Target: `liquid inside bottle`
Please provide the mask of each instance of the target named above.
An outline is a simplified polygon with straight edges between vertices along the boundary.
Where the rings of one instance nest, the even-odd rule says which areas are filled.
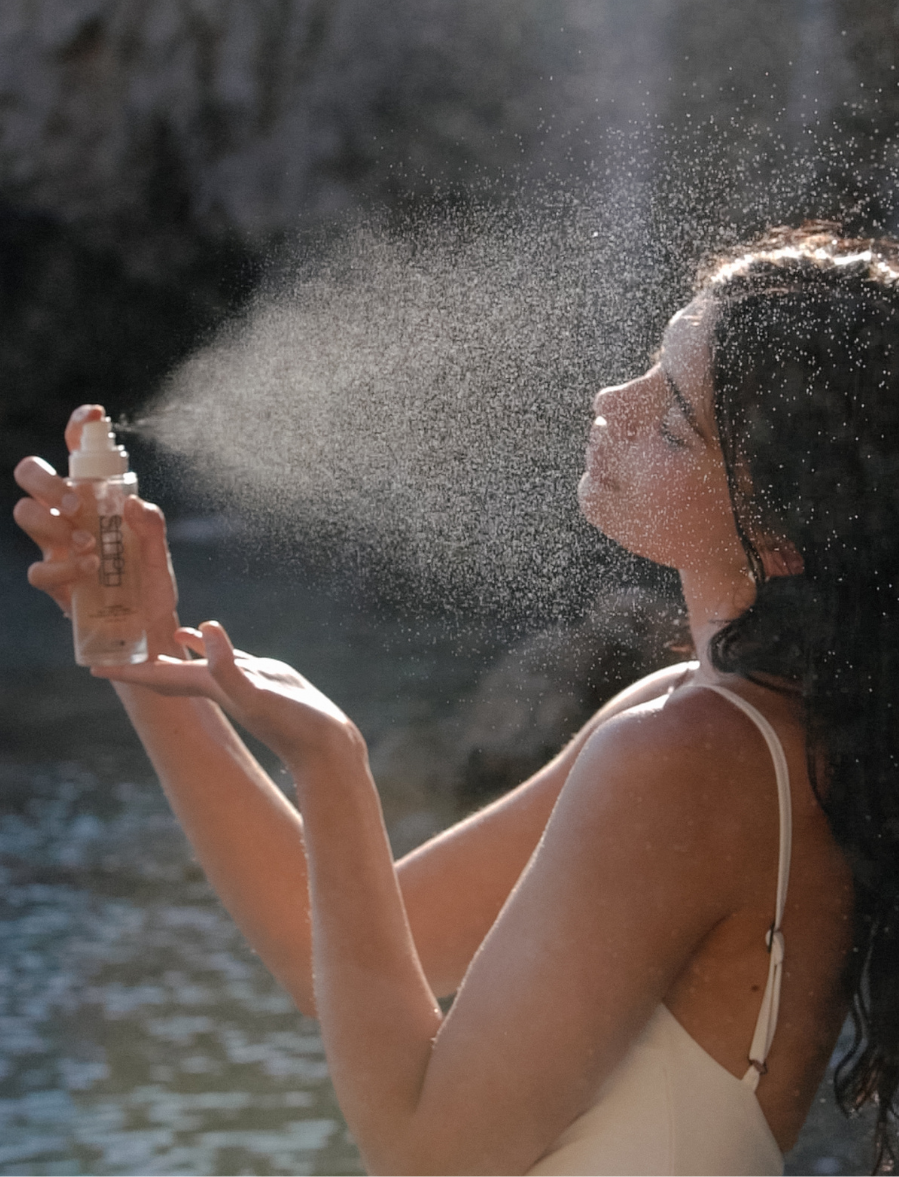
[[[109,420],[105,419],[85,425],[81,451],[72,452],[70,463],[70,486],[80,497],[82,504],[77,526],[94,534],[99,565],[95,572],[86,574],[72,587],[72,613],[76,664],[84,666],[110,666],[144,662],[148,656],[146,632],[140,592],[139,548],[137,538],[123,519],[125,498],[137,491],[137,477],[127,470],[127,456],[109,432]],[[96,472],[107,476],[86,476]]]

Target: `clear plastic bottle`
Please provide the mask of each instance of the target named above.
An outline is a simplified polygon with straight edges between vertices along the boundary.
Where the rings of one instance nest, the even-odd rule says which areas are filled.
[[[123,519],[124,500],[138,489],[136,476],[130,472],[127,452],[116,443],[108,416],[85,424],[82,431],[80,448],[69,455],[69,484],[83,502],[77,526],[95,535],[99,569],[76,582],[72,594],[72,613],[76,663],[83,666],[107,666],[139,663],[147,660],[147,637],[140,596],[139,548],[137,539]]]

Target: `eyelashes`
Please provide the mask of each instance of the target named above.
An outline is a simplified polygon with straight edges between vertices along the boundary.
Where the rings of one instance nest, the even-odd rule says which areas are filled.
[[[673,448],[684,448],[686,445],[686,440],[674,433],[668,424],[666,419],[661,419],[659,426],[659,432],[665,442]]]

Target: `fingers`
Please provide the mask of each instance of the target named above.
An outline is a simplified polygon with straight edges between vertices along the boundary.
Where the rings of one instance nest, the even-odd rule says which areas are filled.
[[[227,695],[237,702],[244,703],[255,693],[235,660],[235,650],[223,626],[215,620],[201,623],[200,631],[211,674]]]
[[[199,631],[190,627],[182,626],[174,634],[175,640],[184,647],[201,657],[205,657],[205,645],[202,633]]]
[[[65,434],[66,443],[70,452],[79,448],[83,425],[88,421],[101,419],[106,413],[102,405],[80,405],[72,414],[66,427]]]
[[[237,683],[246,687],[242,674],[231,661],[234,676],[229,683],[227,670],[224,666],[230,645],[222,627],[215,623],[204,623],[203,632],[184,627],[180,628],[174,634],[180,644],[190,647],[196,653],[214,654],[219,663],[219,674],[213,670],[211,657],[196,659],[182,659],[161,654],[152,660],[134,665],[92,667],[91,674],[95,677],[146,687],[161,695],[188,697],[206,697],[217,703],[231,714],[235,714],[234,702],[229,686],[233,689]],[[207,643],[203,633],[210,627],[213,631],[212,639]],[[224,645],[220,639],[224,634]]]
[[[31,586],[47,593],[68,618],[70,614],[73,587],[81,577],[96,573],[99,563],[97,555],[93,555],[82,559],[72,558],[60,561],[44,561],[33,564],[28,568],[27,578]]]
[[[17,483],[24,491],[47,508],[61,512],[66,517],[73,518],[79,511],[81,503],[77,495],[70,491],[66,483],[47,462],[38,457],[30,456],[20,460],[14,471],[14,476]]]
[[[199,629],[186,626],[179,627],[174,636],[178,643],[207,661],[211,673],[225,681],[233,668],[232,682],[244,684],[245,680],[243,673],[237,665],[237,659],[249,657],[241,651],[235,650],[223,626],[215,621],[203,622]]]
[[[204,658],[207,654],[207,648],[203,633],[199,630],[185,626],[181,626],[174,635],[179,644]],[[252,657],[241,650],[232,648],[235,663],[242,659],[246,660]],[[218,623],[204,623],[217,626],[223,630]],[[257,662],[265,660],[253,659]]]
[[[31,565],[28,570],[28,580],[31,585],[55,596],[60,589],[70,590],[75,582],[85,576],[96,573],[99,566],[99,558],[95,553],[80,557],[72,557],[66,560],[42,561]]]
[[[211,676],[206,662],[202,660],[183,660],[161,654],[153,660],[138,664],[119,666],[99,666],[90,668],[92,676],[109,680],[148,688],[161,695],[187,697],[206,697],[224,706],[228,701],[220,687]]]
[[[99,560],[94,552],[96,540],[91,533],[77,526],[82,506],[81,498],[48,462],[31,455],[19,462],[14,472],[15,481],[30,497],[19,501],[13,509],[14,520],[40,547],[44,560],[28,568],[28,580],[31,585],[48,593],[65,612],[69,609],[73,584],[81,578],[96,572]],[[78,445],[84,422],[102,417],[104,411],[100,405],[86,405],[73,412],[66,434],[70,449]]]
[[[40,547],[46,558],[54,554],[63,556],[73,549],[76,555],[83,555],[96,548],[96,537],[89,531],[78,528],[73,530],[71,522],[60,513],[48,509],[33,499],[22,499],[14,507],[13,516],[16,522]]]
[[[79,578],[96,572],[98,558],[94,553],[97,539],[89,532],[78,529],[73,530],[71,522],[34,499],[23,499],[16,504],[13,514],[17,523],[41,549],[43,562],[32,564],[28,571],[28,580],[32,586],[48,593],[65,612],[69,609],[72,587]]]
[[[33,498],[20,499],[13,509],[13,516],[16,522],[38,545],[45,555],[56,549],[67,550],[73,541],[73,531],[71,523],[60,514],[52,511]],[[80,536],[86,534],[91,538],[89,533],[79,532]]]

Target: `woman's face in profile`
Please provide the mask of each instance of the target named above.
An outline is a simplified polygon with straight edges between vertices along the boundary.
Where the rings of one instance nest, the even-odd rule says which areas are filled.
[[[639,556],[683,570],[702,570],[718,564],[730,574],[745,569],[747,559],[737,534],[722,455],[714,419],[710,345],[713,310],[712,303],[698,298],[673,317],[665,333],[659,360],[643,377],[601,391],[594,400],[595,417],[586,454],[586,469],[579,485],[579,499],[584,516],[605,534]]]

